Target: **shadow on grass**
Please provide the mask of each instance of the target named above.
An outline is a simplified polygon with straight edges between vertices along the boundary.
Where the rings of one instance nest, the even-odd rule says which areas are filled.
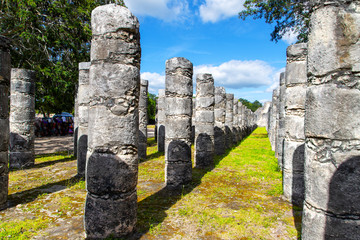
[[[84,179],[76,175],[68,179],[52,183],[48,183],[48,184],[31,189],[16,193],[14,193],[8,196],[8,202],[9,206],[7,207],[13,207],[19,204],[23,204],[28,203],[33,201],[41,195],[45,193],[52,193],[57,192],[75,185],[77,183],[82,180]]]
[[[164,155],[164,152],[155,152],[146,156],[146,159],[139,159],[139,163],[143,163],[149,161],[160,157]]]
[[[66,158],[61,159],[44,162],[38,163],[31,166],[25,166],[21,168],[17,169],[13,168],[14,169],[9,169],[10,172],[15,172],[20,170],[33,169],[41,168],[45,167],[59,163],[67,162],[71,161],[76,160],[76,158],[75,156],[71,156]],[[47,156],[54,156],[63,155],[61,154],[54,154],[50,155]],[[47,157],[45,156],[41,155],[43,156],[41,157]],[[35,157],[38,158],[38,157],[39,156]]]
[[[147,141],[147,147],[152,147],[157,145],[157,143],[154,137],[150,138],[148,138]]]
[[[143,235],[147,233],[157,226],[162,223],[167,216],[166,211],[174,205],[174,204],[185,196],[193,191],[193,189],[200,185],[202,179],[205,174],[213,170],[232,150],[240,145],[245,138],[243,140],[235,145],[230,149],[226,150],[225,154],[219,156],[215,156],[214,161],[214,167],[204,169],[192,168],[192,182],[178,189],[172,189],[165,187],[159,191],[152,195],[144,199],[138,203],[138,215],[137,232],[132,236],[128,239],[136,240],[134,239],[140,239]],[[163,153],[154,153],[152,158],[156,158],[157,154],[163,155]]]

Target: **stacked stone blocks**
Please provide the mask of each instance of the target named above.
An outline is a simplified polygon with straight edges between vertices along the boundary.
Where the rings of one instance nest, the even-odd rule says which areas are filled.
[[[87,194],[85,206],[85,229],[88,239],[102,239],[108,237],[122,238],[133,232],[136,223],[137,199],[136,189],[138,173],[138,135],[139,127],[138,112],[140,77],[140,61],[141,51],[140,46],[139,23],[137,19],[127,8],[118,5],[111,4],[98,7],[92,11],[92,33],[90,79],[90,95],[89,120],[88,147],[86,173],[86,184]]]

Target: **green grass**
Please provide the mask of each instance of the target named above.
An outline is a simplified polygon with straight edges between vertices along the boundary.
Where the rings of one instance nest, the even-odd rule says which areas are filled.
[[[277,162],[269,142],[265,128],[258,128],[248,137],[224,155],[215,157],[215,167],[210,170],[193,168],[193,181],[178,194],[170,194],[162,189],[164,185],[164,173],[165,161],[164,154],[157,152],[157,146],[153,137],[148,140],[147,158],[139,163],[138,196],[138,216],[137,231],[141,233],[145,239],[298,239],[290,204],[282,200],[281,174],[278,169]],[[84,180],[73,178],[76,174],[76,161],[72,156],[68,156],[64,153],[37,157],[36,162],[38,167],[10,172],[10,200],[19,201],[20,205],[16,207],[19,213],[15,214],[10,210],[0,212],[0,239],[29,239],[37,235],[50,234],[43,231],[59,226],[54,223],[68,224],[66,228],[70,229],[75,225],[82,226],[82,218],[86,193]],[[58,185],[64,186],[64,190],[51,193],[43,190]]]

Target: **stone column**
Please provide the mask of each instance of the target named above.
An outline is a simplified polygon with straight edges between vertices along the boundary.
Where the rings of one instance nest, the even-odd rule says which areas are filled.
[[[165,176],[166,186],[175,188],[190,182],[192,178],[191,144],[191,129],[193,86],[192,82],[193,66],[191,62],[184,58],[173,58],[166,61],[166,83],[166,121],[165,126],[166,130],[165,137]]]
[[[73,144],[74,157],[78,158],[77,157],[77,149],[78,131],[78,102],[77,98],[78,94],[78,90],[77,88],[74,102],[74,127],[73,140],[74,146]]]
[[[285,109],[286,113],[285,122],[285,133],[283,159],[283,191],[286,199],[297,205],[302,206],[304,195],[304,145],[305,141],[304,128],[304,116],[306,91],[307,77],[306,68],[307,46],[305,43],[290,45],[287,49],[286,84],[285,97]]]
[[[92,31],[90,81],[91,92],[90,97],[89,120],[88,145],[86,173],[86,182],[87,194],[85,206],[85,229],[88,239],[103,239],[108,237],[119,238],[124,238],[133,231],[136,223],[137,207],[137,196],[136,191],[138,172],[138,110],[140,79],[140,58],[141,54],[140,45],[139,23],[137,19],[127,8],[113,4],[98,6],[93,10],[91,19]]]
[[[284,72],[280,74],[280,78],[279,99],[279,118],[278,123],[277,142],[276,140],[277,144],[276,150],[278,159],[278,164],[281,170],[282,170],[283,164],[283,150],[284,146],[285,130],[285,92],[286,88],[285,81],[285,74]]]
[[[35,79],[36,75],[34,71],[23,69],[13,68],[11,71],[10,112],[10,134],[9,157],[9,168],[22,168],[34,165],[35,157],[34,145],[35,137],[35,128],[34,124],[35,118]]]
[[[239,140],[238,123],[238,99],[236,98],[234,98],[233,103],[233,130],[232,128],[233,134],[233,144],[237,144]]]
[[[277,121],[278,117],[277,116],[279,112],[278,111],[278,104],[279,88],[277,88],[273,90],[272,101],[271,113],[270,126],[270,132],[269,130],[270,135],[270,139],[272,150],[275,151],[276,143],[277,125]]]
[[[9,92],[11,73],[11,63],[10,48],[9,41],[5,38],[0,36],[0,210],[1,210],[7,207],[8,187],[8,156],[9,134]]]
[[[80,62],[79,65],[79,77],[78,81],[79,81],[78,89],[77,102],[77,125],[78,127],[77,132],[78,136],[77,141],[77,168],[79,177],[85,177],[86,159],[88,144],[88,131],[89,113],[90,93],[89,78],[90,62]]]
[[[195,130],[195,166],[199,168],[203,168],[210,167],[214,165],[214,109],[215,101],[214,84],[214,80],[211,74],[197,74],[196,81],[196,108],[195,117],[196,121]]]
[[[158,105],[157,110],[158,108],[157,115],[157,132],[158,130],[157,136],[158,140],[157,142],[158,152],[165,152],[165,123],[166,119],[165,110],[165,89],[159,89],[158,94],[158,100],[157,98]]]
[[[192,127],[191,132],[192,130],[191,137],[191,141],[193,145],[195,142],[195,135],[196,121],[195,117],[196,113],[196,98],[192,98],[192,110],[193,108],[192,115]]]
[[[314,4],[311,16],[311,25],[308,46],[308,64],[307,73],[309,85],[307,89],[305,109],[305,180],[305,197],[302,228],[302,239],[359,239],[360,233],[360,128],[360,46],[359,42],[360,36],[360,0],[339,0],[337,1],[329,1],[325,4],[321,1],[310,1]]]
[[[226,104],[226,93],[225,88],[221,87],[215,87],[215,96],[214,117],[215,117],[214,130],[215,153],[217,155],[221,155],[225,153],[226,139],[225,130],[226,132],[225,126]]]
[[[147,129],[148,119],[147,114],[148,94],[148,81],[146,80],[141,80],[140,89],[139,111],[139,141],[138,154],[140,159],[146,159],[147,143]]]
[[[239,140],[240,142],[243,138],[243,132],[244,128],[243,123],[243,105],[239,100],[238,103],[238,119],[239,131],[238,129],[239,133]]]
[[[226,149],[228,149],[232,147],[233,145],[233,107],[234,94],[226,94],[226,110],[225,119],[226,137]]]

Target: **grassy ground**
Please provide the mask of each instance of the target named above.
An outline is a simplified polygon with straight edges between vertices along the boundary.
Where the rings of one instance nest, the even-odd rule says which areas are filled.
[[[281,174],[277,168],[277,161],[274,157],[264,128],[258,128],[253,134],[224,155],[217,157],[215,168],[206,170],[193,169],[193,182],[188,186],[183,188],[180,194],[170,194],[163,189],[164,169],[164,155],[156,151],[156,144],[153,138],[148,141],[148,158],[139,163],[138,205],[138,221],[135,239],[293,239],[297,239],[298,234],[295,227],[292,206],[281,199]],[[10,172],[9,199],[12,207],[0,213],[0,239],[84,239],[82,214],[85,196],[84,182],[74,178],[76,171],[76,161],[72,156],[57,155],[37,157],[35,168]]]

